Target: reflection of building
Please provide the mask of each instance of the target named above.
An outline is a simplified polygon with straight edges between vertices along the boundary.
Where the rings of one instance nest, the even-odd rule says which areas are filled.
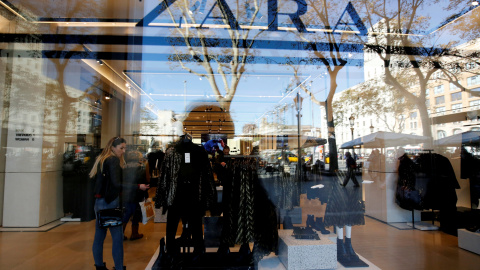
[[[152,118],[142,116],[140,123],[140,139],[143,141],[148,141],[149,146],[165,149],[168,144],[173,141],[178,134],[177,128],[175,124],[172,120],[174,117],[174,111],[163,111],[159,110],[154,112]],[[152,137],[153,139],[154,142],[152,142]]]
[[[480,72],[479,65],[473,60],[443,57],[441,65],[442,67],[432,74],[426,86],[426,103],[430,126],[423,127],[419,110],[414,108],[408,109],[391,116],[393,120],[401,118],[403,125],[400,132],[410,134],[423,135],[424,128],[431,128],[433,138],[438,139],[470,130],[480,130],[479,124],[480,114],[480,98],[477,94],[480,90],[480,75],[476,75]],[[389,69],[394,76],[405,77],[404,81],[399,79],[400,83],[416,96],[419,96],[420,87],[417,77],[409,64],[409,60],[405,55],[391,56]],[[366,52],[364,57],[365,61],[364,68],[365,84],[373,80],[383,81],[385,77],[384,61],[374,52]],[[375,130],[385,130],[381,123],[378,123],[378,119],[370,119],[366,116],[358,116],[355,128],[368,128],[368,122],[372,121]],[[463,52],[468,52],[477,49],[480,40],[476,39],[451,49]],[[381,35],[377,35],[379,45],[386,42],[385,37]],[[456,76],[459,85],[451,82],[447,76]],[[427,75],[429,70],[421,70],[422,75]],[[371,35],[368,42],[375,43]],[[364,135],[355,131],[355,135]],[[463,87],[472,92],[464,91]],[[348,129],[342,133],[348,133]],[[360,88],[356,86],[352,89]]]

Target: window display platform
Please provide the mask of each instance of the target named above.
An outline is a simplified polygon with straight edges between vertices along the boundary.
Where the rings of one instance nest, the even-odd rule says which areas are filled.
[[[219,269],[252,270],[255,268],[253,262],[252,253],[241,252],[238,247],[231,247],[229,253],[217,253],[218,248],[206,248],[205,253],[199,254],[195,254],[193,246],[187,247],[190,245],[178,244],[182,246],[181,251],[177,257],[173,258],[166,253],[165,252],[165,244],[164,239],[161,239],[160,245],[146,269],[158,270],[165,269]]]
[[[271,254],[263,258],[258,264],[255,269],[260,270],[287,270],[287,269],[280,260],[278,256],[272,253]],[[346,269],[352,270],[350,269],[374,270],[381,270],[377,266],[363,257],[357,253],[361,260],[367,263],[370,267],[352,268],[347,268],[338,263],[336,265],[333,269],[343,270]],[[148,265],[146,266],[145,270],[148,270],[159,269],[154,267],[160,253],[160,247],[158,247],[155,253],[150,260]],[[215,249],[211,248],[207,248],[208,253],[217,251]],[[231,269],[233,268],[228,268]],[[234,268],[237,269],[239,268]]]
[[[480,233],[477,233],[469,231],[465,229],[458,229],[458,246],[461,248],[480,255]]]
[[[320,235],[320,240],[295,239],[292,235],[294,230],[279,230],[279,259],[287,269],[332,269],[337,267],[337,258],[336,243],[329,239],[331,238]]]

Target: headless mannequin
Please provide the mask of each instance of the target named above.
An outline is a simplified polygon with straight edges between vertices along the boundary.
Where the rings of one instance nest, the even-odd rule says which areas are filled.
[[[202,219],[204,212],[199,202],[193,198],[199,198],[198,192],[199,180],[198,175],[200,171],[196,162],[198,157],[198,151],[195,150],[196,146],[191,143],[191,137],[183,136],[176,149],[182,156],[182,163],[179,169],[179,176],[177,188],[178,189],[175,201],[173,205],[169,206],[167,214],[166,243],[168,253],[173,256],[178,255],[180,247],[176,244],[175,237],[178,225],[181,219],[186,226],[184,228],[188,230],[181,235],[185,238],[193,237],[192,238],[195,253],[199,254],[204,252],[203,234],[202,223]],[[190,154],[192,159],[190,162]]]

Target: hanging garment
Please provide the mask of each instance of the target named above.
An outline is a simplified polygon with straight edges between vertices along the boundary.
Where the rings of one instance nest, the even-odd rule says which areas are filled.
[[[155,208],[163,207],[164,211],[170,206],[175,203],[189,205],[195,204],[200,205],[203,210],[209,209],[217,200],[217,195],[212,170],[206,153],[203,147],[193,144],[195,143],[182,141],[167,150],[162,167],[162,171],[158,183],[156,194]]]
[[[408,156],[409,155],[404,154],[399,158],[398,177],[395,196],[395,202],[402,208],[408,210],[414,210],[412,209],[423,210],[422,199],[422,190],[418,190],[416,187],[416,172],[417,170],[415,164]]]
[[[266,255],[277,250],[278,236],[277,219],[275,207],[268,196],[266,191],[260,183],[257,172],[256,165],[256,159],[252,158],[237,158],[231,159],[227,166],[230,171],[231,179],[225,183],[223,197],[224,220],[221,238],[222,245],[230,246],[234,244],[244,245],[254,241],[253,259],[257,262]]]

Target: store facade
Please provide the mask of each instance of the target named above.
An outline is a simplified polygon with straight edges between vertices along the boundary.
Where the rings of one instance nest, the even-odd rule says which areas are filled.
[[[91,202],[79,207],[83,200],[89,200],[91,185],[85,175],[99,150],[112,137],[123,136],[130,150],[137,150],[146,156],[151,152],[165,150],[187,132],[197,144],[220,139],[229,146],[231,155],[257,157],[262,180],[268,182],[286,175],[294,182],[319,184],[322,176],[343,178],[347,170],[344,157],[347,151],[356,156],[357,174],[363,185],[364,214],[387,223],[419,221],[421,210],[449,209],[441,218],[449,231],[459,226],[448,221],[457,209],[478,209],[480,195],[480,178],[473,168],[478,161],[480,138],[480,70],[478,24],[480,11],[469,1],[440,1],[413,3],[406,1],[357,1],[261,0],[243,1],[213,0],[29,1],[1,0],[0,5],[0,83],[1,87],[0,182],[0,225],[4,227],[39,227],[73,213],[89,221],[92,213],[85,209]],[[451,189],[434,193],[455,197],[450,205],[424,204],[413,212],[395,201],[398,183],[398,159],[404,153],[415,162],[421,156],[416,173],[430,178],[446,161],[449,177],[445,181]],[[300,187],[293,196],[282,193],[268,196],[284,196],[274,203],[290,211],[302,205],[297,198],[319,199]],[[435,164],[428,168],[419,166],[420,162]],[[305,211],[297,224],[305,224]]]

